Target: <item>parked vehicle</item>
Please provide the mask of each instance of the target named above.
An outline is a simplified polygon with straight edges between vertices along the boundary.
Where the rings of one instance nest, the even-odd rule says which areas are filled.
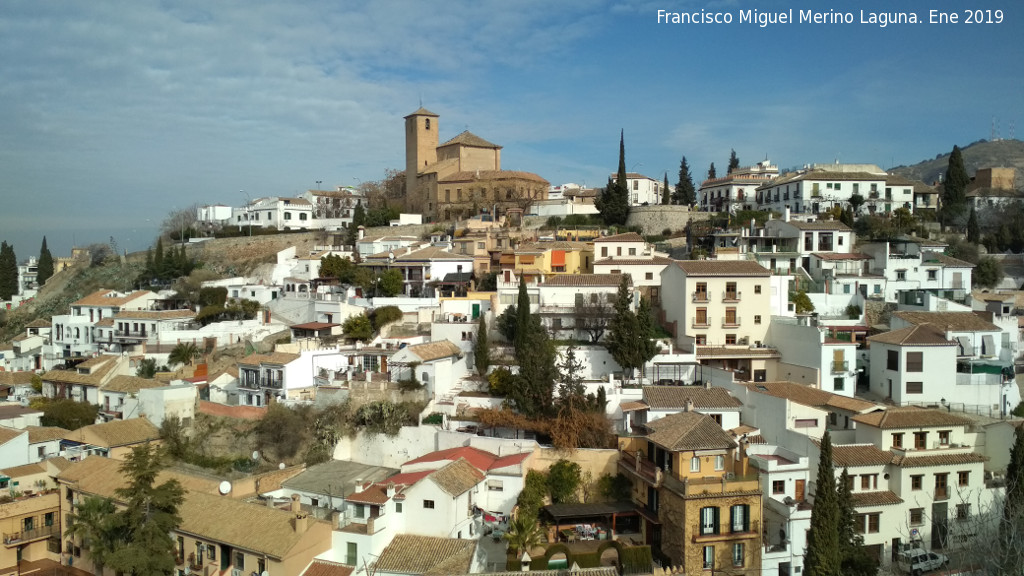
[[[949,558],[945,555],[933,552],[929,552],[919,548],[912,548],[899,553],[898,559],[898,563],[904,571],[915,576],[941,568],[949,564]]]

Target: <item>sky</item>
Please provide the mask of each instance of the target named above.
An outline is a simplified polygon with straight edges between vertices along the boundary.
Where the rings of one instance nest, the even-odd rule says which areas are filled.
[[[441,141],[467,130],[502,146],[502,168],[535,172],[554,184],[602,185],[617,166],[620,129],[625,135],[627,169],[676,183],[681,157],[686,156],[698,186],[712,161],[721,173],[733,149],[744,166],[767,158],[782,168],[834,161],[892,166],[917,162],[991,136],[994,120],[1003,138],[1024,121],[1024,5],[1015,0],[980,0],[971,7],[961,0],[674,0],[661,3],[644,0],[478,0],[349,2],[344,0],[264,1],[135,0],[131,2],[4,0],[0,6],[0,238],[14,245],[19,260],[37,254],[44,234],[54,255],[67,255],[72,245],[114,240],[129,251],[147,247],[167,213],[197,204],[243,204],[247,197],[292,196],[317,186],[329,189],[382,178],[387,169],[404,169],[404,117],[422,105],[438,115]],[[853,24],[739,23],[742,11],[787,12],[850,12]],[[730,15],[732,23],[658,23],[659,11]],[[861,10],[915,13],[920,23],[880,25],[862,22]],[[1002,23],[964,24],[967,7],[1001,12]],[[958,14],[956,24],[928,23],[931,10]]]

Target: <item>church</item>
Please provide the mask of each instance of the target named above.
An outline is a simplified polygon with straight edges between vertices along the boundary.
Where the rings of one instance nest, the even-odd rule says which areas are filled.
[[[550,183],[533,172],[501,170],[501,147],[466,131],[439,145],[439,116],[422,107],[405,117],[406,135],[406,209],[423,214],[433,220],[446,220],[467,218],[482,214],[493,214],[495,218],[529,214],[532,204],[547,198]]]

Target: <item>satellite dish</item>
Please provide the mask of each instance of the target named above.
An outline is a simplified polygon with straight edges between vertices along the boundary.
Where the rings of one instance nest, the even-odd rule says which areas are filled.
[[[259,456],[260,456],[258,451],[253,451],[251,457],[254,461],[255,461],[259,460]]]
[[[286,468],[286,467],[285,463],[281,462],[280,464],[279,462],[279,469],[282,470]]]
[[[220,494],[225,495],[231,492],[232,487],[230,482],[225,480],[221,482],[219,486],[219,490]]]

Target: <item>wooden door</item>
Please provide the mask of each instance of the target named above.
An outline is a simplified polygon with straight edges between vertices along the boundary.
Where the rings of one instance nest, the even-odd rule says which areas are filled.
[[[805,480],[795,480],[795,500],[799,502],[804,501],[805,497]]]

